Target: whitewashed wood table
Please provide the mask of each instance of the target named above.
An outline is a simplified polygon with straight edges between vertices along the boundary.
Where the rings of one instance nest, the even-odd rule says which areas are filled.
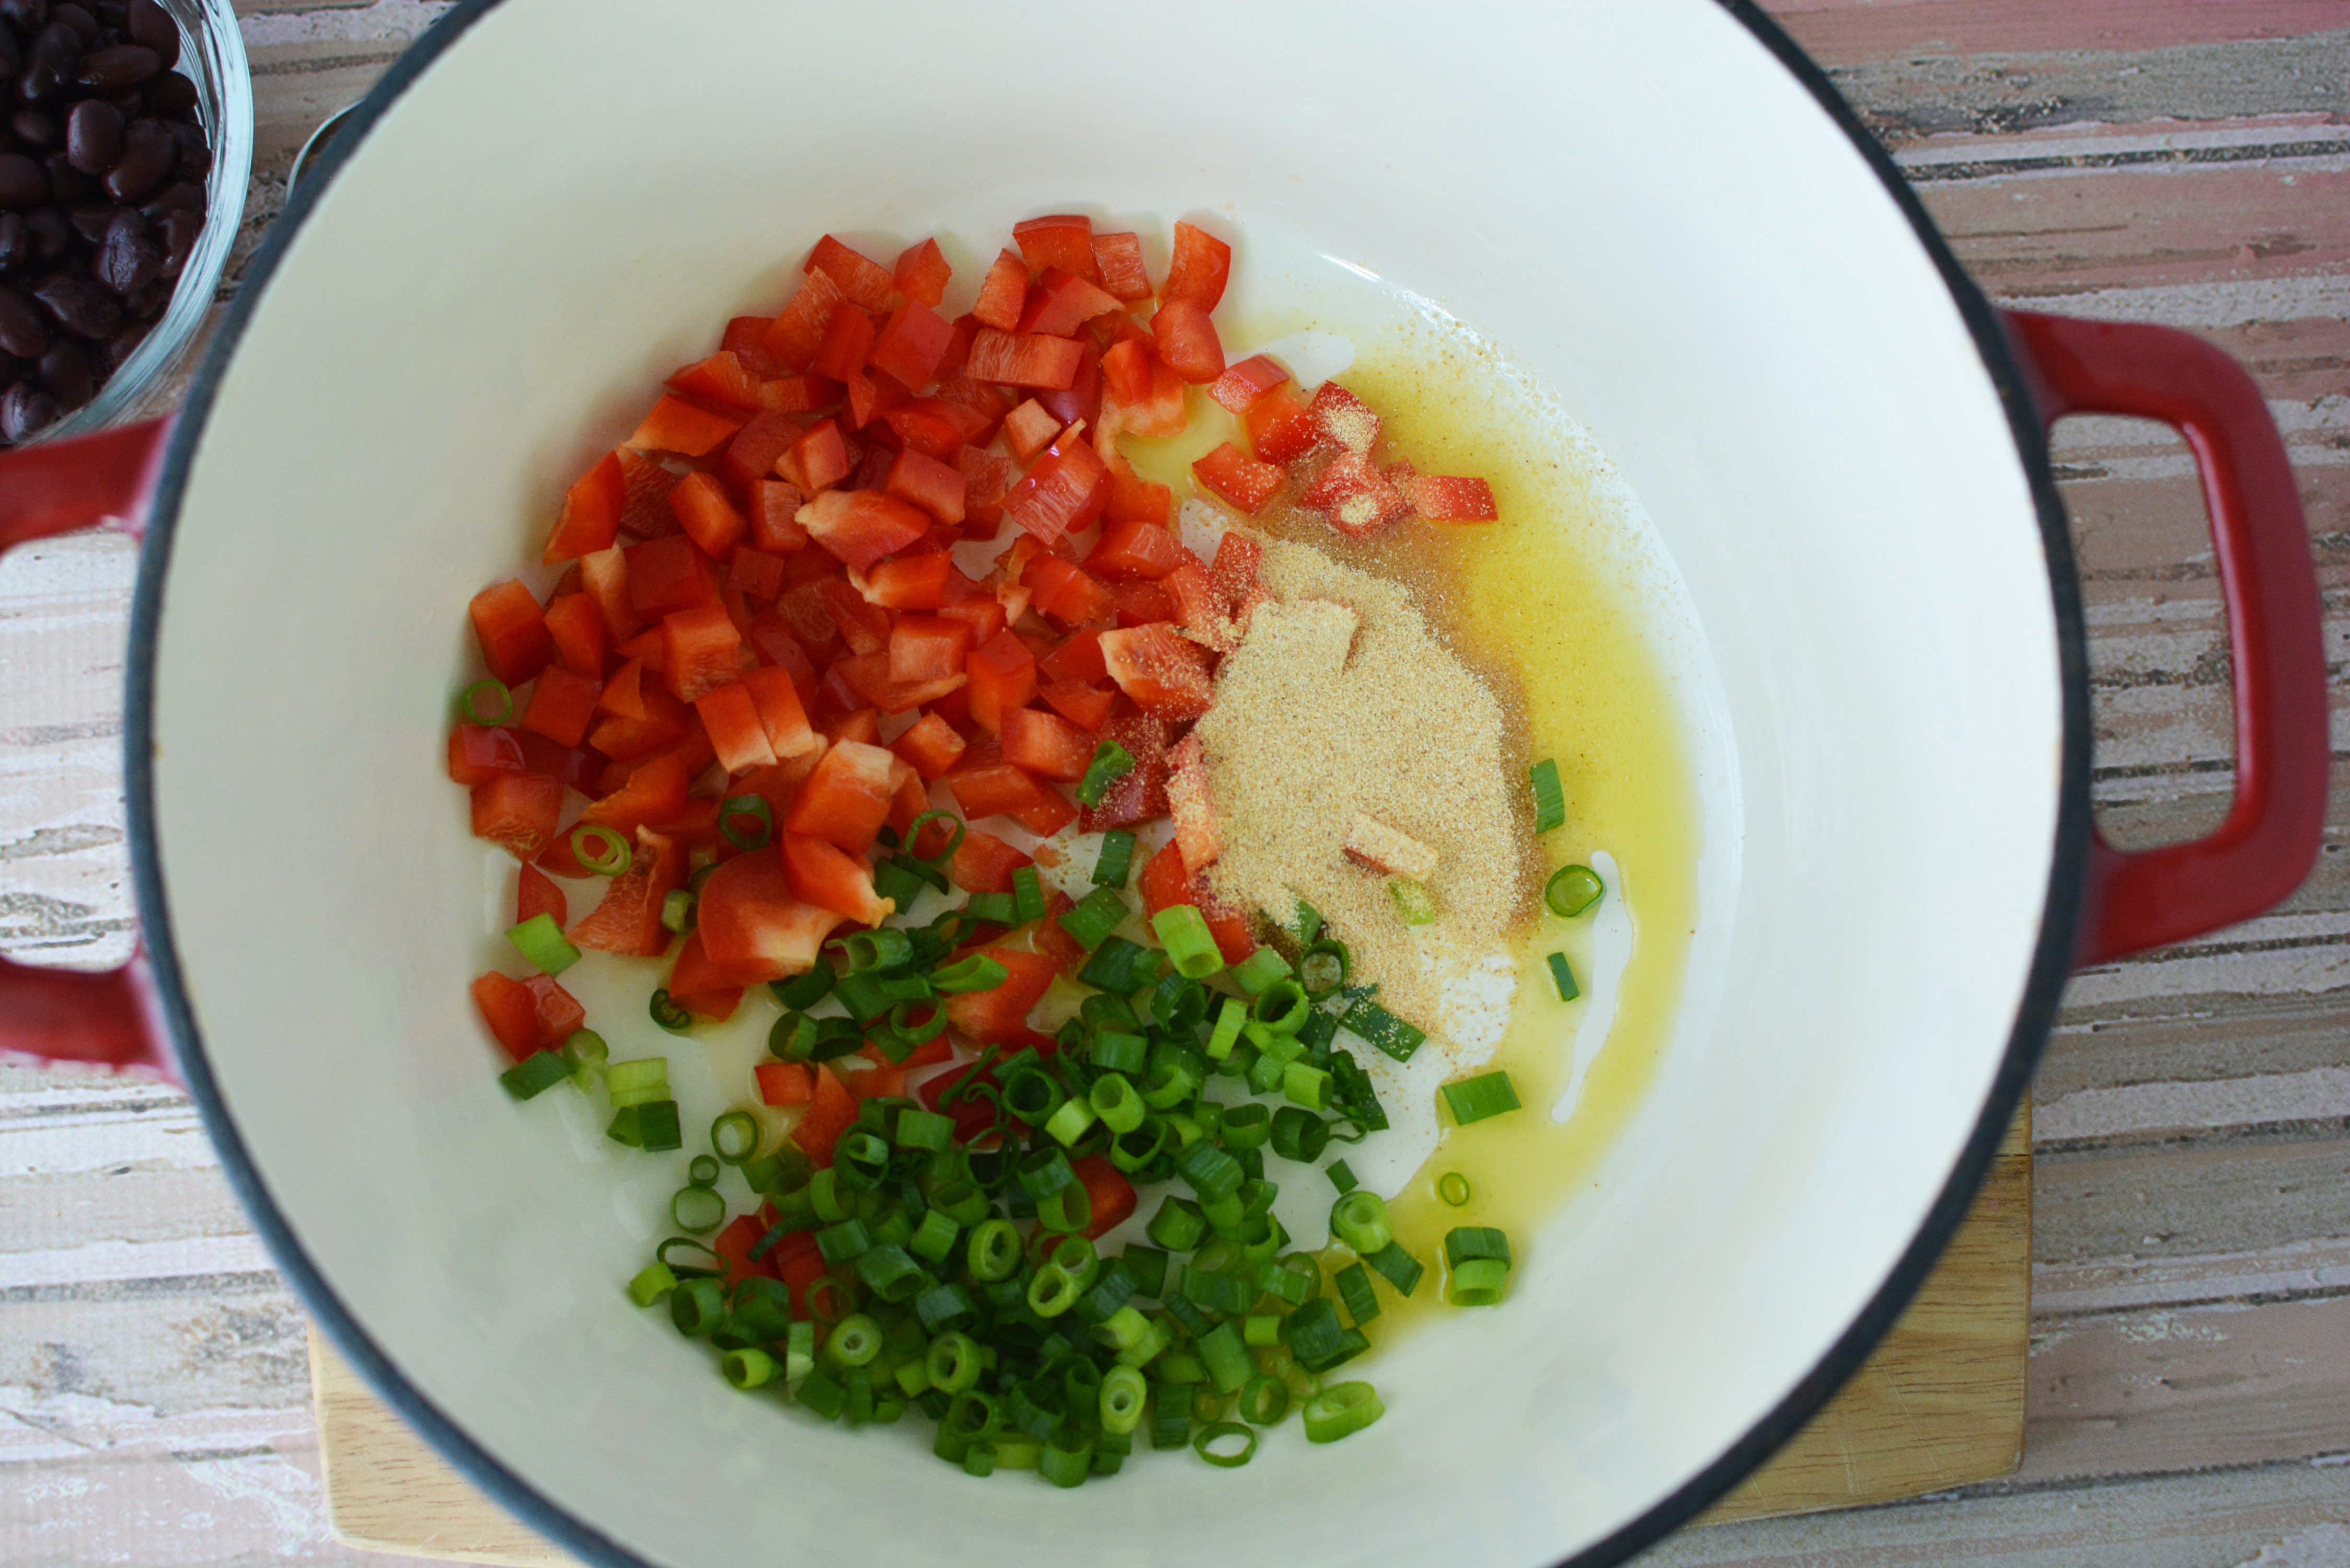
[[[2350,1566],[2350,884],[2343,857],[2350,806],[2338,793],[2320,868],[2287,908],[2240,929],[2080,976],[2036,1087],[2034,1331],[2025,1463],[2011,1481],[1879,1509],[1685,1532],[1651,1553],[1662,1564],[1981,1563],[2212,1568],[2248,1563]],[[2004,302],[2193,327],[2251,365],[2287,436],[2311,519],[2338,687],[2350,581],[2350,0],[1780,0],[1773,6],[1865,111],[1987,289]],[[185,1098],[149,1083],[0,1069],[0,1560],[13,1565],[384,1562],[327,1532],[300,1312],[252,1235]],[[2085,420],[2060,431],[2057,452],[2086,568],[2097,722],[2096,794],[2108,832],[2138,842],[2189,836],[2219,821],[2231,790],[2227,645],[2199,494],[2184,447],[2152,426]],[[43,543],[0,563],[0,950],[18,959],[105,967],[129,952],[131,928],[119,788],[120,691],[132,550],[112,535]],[[313,126],[352,99],[442,7],[432,0],[240,0],[261,119],[246,250],[282,202],[286,168]]]

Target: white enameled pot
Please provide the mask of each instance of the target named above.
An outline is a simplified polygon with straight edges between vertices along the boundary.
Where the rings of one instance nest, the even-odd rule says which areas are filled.
[[[1467,9],[1361,5],[852,8],[757,0],[462,0],[380,85],[273,232],[179,423],[37,449],[0,468],[0,545],[153,503],[130,660],[129,777],[145,955],[130,971],[91,979],[0,967],[0,1044],[63,1056],[177,1063],[277,1259],[348,1357],[460,1468],[562,1545],[598,1563],[1496,1564],[1615,1561],[1691,1515],[1799,1427],[1887,1328],[1954,1226],[2021,1095],[2071,964],[2241,919],[2284,896],[2310,863],[2323,805],[2324,722],[2314,582],[2283,453],[2242,373],[2176,333],[1996,316],[1964,280],[1898,178],[1811,66],[1752,7],[1704,0],[1567,0]],[[560,486],[626,430],[650,379],[702,351],[713,321],[774,301],[818,234],[993,242],[1015,217],[1075,207],[1155,230],[1191,213],[1235,236],[1241,288],[1417,295],[1507,348],[1595,434],[1640,498],[1687,597],[1729,766],[1708,773],[1706,956],[1669,1061],[1604,1173],[1530,1248],[1507,1306],[1416,1337],[1377,1366],[1389,1418],[1332,1450],[1276,1442],[1241,1471],[1150,1461],[1076,1492],[970,1479],[928,1457],[912,1424],[849,1435],[731,1394],[693,1345],[621,1297],[644,1246],[607,1176],[498,1093],[465,994],[481,964],[481,854],[440,767],[449,692],[467,657],[466,598],[536,551]],[[2071,409],[2143,413],[2185,428],[2204,463],[2235,636],[2241,789],[2230,824],[2198,846],[2121,857],[2092,839],[2081,615],[2039,422]]]

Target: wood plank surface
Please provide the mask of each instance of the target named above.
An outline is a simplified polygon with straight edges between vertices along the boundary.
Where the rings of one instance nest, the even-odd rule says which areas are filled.
[[[2339,1301],[2350,1297],[2350,1138],[2342,1084],[2350,1068],[2350,800],[2336,795],[2321,871],[2282,911],[2180,949],[2106,965],[2074,982],[2036,1089],[2033,1346],[2024,1468],[2011,1480],[1922,1501],[1685,1532],[1651,1553],[1657,1563],[2234,1568],[2238,1563],[2350,1563],[2350,1427]],[[1773,5],[1894,152],[1968,263],[2002,300],[2085,316],[2162,320],[2193,329],[2250,365],[2287,435],[2324,578],[2338,753],[2349,753],[2350,291],[2342,182],[2350,169],[2350,0],[1780,0]],[[13,1564],[390,1563],[334,1541],[327,1526],[301,1316],[251,1236],[183,1100],[153,1086],[0,1070],[0,1559]],[[2095,679],[2096,795],[2110,831],[2147,843],[2216,822],[2233,786],[2225,630],[2198,493],[2182,447],[2149,426],[2077,420],[2060,429],[2057,452],[2082,545]],[[0,561],[0,951],[95,966],[117,961],[130,944],[118,773],[120,652],[132,558],[120,539],[56,540]],[[244,251],[282,204],[286,167],[317,119],[355,96],[441,6],[420,0],[238,0],[255,63],[260,148]]]

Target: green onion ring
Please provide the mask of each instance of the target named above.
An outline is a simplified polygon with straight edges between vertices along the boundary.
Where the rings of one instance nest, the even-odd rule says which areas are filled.
[[[1335,940],[1324,940],[1310,944],[1302,950],[1297,972],[1309,998],[1317,1002],[1336,994],[1346,985],[1351,972],[1351,953],[1345,943]],[[1316,972],[1326,972],[1334,964],[1336,973],[1327,984],[1317,985],[1314,982]]]
[[[583,867],[598,876],[616,877],[627,873],[633,860],[629,842],[613,828],[600,824],[583,824],[574,827],[569,837],[569,846],[574,857]],[[610,847],[600,852],[590,846],[599,842]]]
[[[1252,1428],[1239,1422],[1217,1421],[1205,1427],[1194,1436],[1192,1445],[1201,1459],[1221,1468],[1237,1468],[1246,1465],[1253,1458],[1257,1446],[1257,1437]],[[1240,1439],[1243,1445],[1236,1453],[1220,1453],[1212,1450],[1211,1444],[1234,1438]]]
[[[666,989],[656,989],[650,999],[649,1013],[653,1023],[664,1030],[672,1033],[681,1033],[691,1027],[692,1016],[687,1010],[674,1002]]]
[[[1545,886],[1544,898],[1545,905],[1554,915],[1565,919],[1580,915],[1604,895],[1604,883],[1589,867],[1571,864],[1555,872]]]
[[[761,1129],[756,1116],[748,1111],[737,1109],[725,1112],[712,1122],[710,1137],[712,1147],[719,1160],[730,1165],[740,1166],[755,1157],[761,1139]]]
[[[678,1190],[672,1199],[671,1218],[680,1229],[692,1235],[705,1234],[718,1227],[726,1219],[726,1202],[707,1186],[690,1185]]]
[[[932,810],[919,815],[908,827],[903,841],[907,857],[941,870],[964,841],[966,827],[962,820],[950,812]],[[916,846],[927,824],[935,819],[945,821],[952,825],[954,832],[946,848],[935,856],[924,857],[916,853]]]
[[[681,1279],[712,1274],[722,1274],[727,1272],[727,1262],[704,1243],[684,1237],[672,1237],[664,1241],[656,1250],[656,1260]],[[676,1247],[685,1247],[707,1255],[712,1266],[690,1265],[673,1262],[670,1256],[671,1250]]]
[[[504,724],[514,716],[514,704],[510,689],[495,678],[484,678],[466,687],[459,699],[459,708],[462,720],[479,725],[493,726]],[[494,711],[485,711],[479,699],[484,692],[493,695],[496,706]]]
[[[803,1302],[810,1314],[817,1323],[829,1326],[838,1324],[847,1317],[854,1301],[847,1288],[829,1274],[818,1277],[806,1287]]]
[[[720,1162],[707,1155],[697,1155],[691,1162],[689,1168],[689,1184],[699,1189],[714,1187],[722,1172]]]
[[[763,848],[774,840],[775,825],[772,807],[763,795],[750,794],[726,797],[721,804],[717,822],[721,836],[737,850],[748,852]],[[737,828],[736,818],[754,818],[758,826],[755,836]]]
[[[1439,1178],[1436,1185],[1438,1196],[1447,1204],[1456,1208],[1465,1206],[1471,1199],[1472,1189],[1467,1178],[1458,1171],[1448,1171]]]

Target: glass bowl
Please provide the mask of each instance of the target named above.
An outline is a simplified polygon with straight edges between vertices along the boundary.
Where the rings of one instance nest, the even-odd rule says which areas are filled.
[[[84,434],[157,411],[176,400],[175,375],[202,335],[244,219],[252,168],[255,111],[247,57],[231,0],[157,0],[178,25],[182,43],[176,69],[191,78],[197,91],[197,111],[212,153],[204,223],[167,306],[146,338],[85,405],[30,438],[38,442]]]

